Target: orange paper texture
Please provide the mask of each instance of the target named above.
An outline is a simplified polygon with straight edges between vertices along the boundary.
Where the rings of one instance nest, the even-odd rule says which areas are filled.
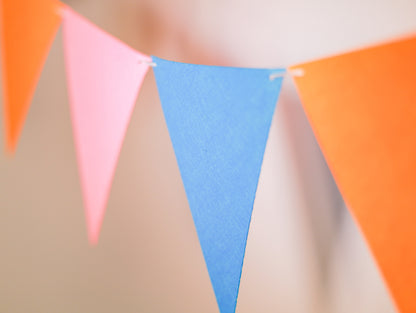
[[[0,0],[1,10],[0,24],[1,23],[3,70],[6,141],[7,149],[11,152],[15,151],[18,139],[38,80],[46,57],[61,20],[59,13],[60,2],[52,0]]]
[[[343,196],[359,225],[376,259],[397,306],[402,313],[416,313],[416,134],[416,38],[409,39],[292,67],[291,70],[304,69],[304,76],[294,78],[303,104],[320,145]]]

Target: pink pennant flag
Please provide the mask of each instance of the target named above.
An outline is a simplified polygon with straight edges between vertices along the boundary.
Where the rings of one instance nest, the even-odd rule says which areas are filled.
[[[64,11],[63,28],[65,59],[73,129],[87,221],[89,240],[91,244],[97,243],[105,209],[120,150],[138,93],[148,70],[151,58],[136,51],[101,30],[66,6]]]

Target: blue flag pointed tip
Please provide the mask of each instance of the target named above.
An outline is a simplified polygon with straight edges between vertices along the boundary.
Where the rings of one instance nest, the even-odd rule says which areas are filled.
[[[280,92],[283,76],[270,79],[270,75],[283,70],[249,69],[198,65],[173,62],[153,57],[155,76],[165,118],[185,189],[207,268],[221,313],[234,313],[236,306],[242,268],[251,216],[267,139],[275,107]]]

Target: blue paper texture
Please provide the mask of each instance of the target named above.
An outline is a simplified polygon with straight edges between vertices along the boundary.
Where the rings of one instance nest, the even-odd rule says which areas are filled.
[[[283,78],[269,79],[270,74],[283,73],[284,69],[255,69],[209,66],[178,63],[153,57],[155,76],[164,114],[204,257],[219,308],[221,313],[231,313],[235,311],[248,232],[262,162],[273,114],[280,91]]]

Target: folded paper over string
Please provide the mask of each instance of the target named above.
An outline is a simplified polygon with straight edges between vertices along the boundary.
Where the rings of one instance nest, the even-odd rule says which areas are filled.
[[[172,62],[153,57],[154,61],[157,65],[154,69],[163,110],[197,232],[217,301],[221,313],[233,313],[235,309],[249,226],[264,152],[271,122],[283,77],[270,80],[270,74],[285,72],[282,70],[249,69],[196,65]]]

